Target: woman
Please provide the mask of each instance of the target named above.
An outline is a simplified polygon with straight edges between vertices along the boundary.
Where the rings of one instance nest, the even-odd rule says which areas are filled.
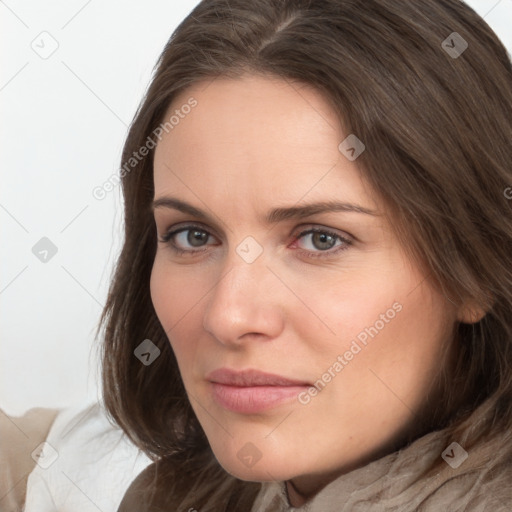
[[[181,23],[164,50],[150,86],[131,127],[123,153],[123,189],[125,200],[125,240],[102,320],[105,328],[103,376],[106,408],[130,439],[154,461],[132,484],[118,510],[242,511],[439,510],[509,510],[512,505],[512,213],[509,193],[512,182],[512,67],[505,49],[484,21],[463,3],[455,0],[257,0],[205,0]]]

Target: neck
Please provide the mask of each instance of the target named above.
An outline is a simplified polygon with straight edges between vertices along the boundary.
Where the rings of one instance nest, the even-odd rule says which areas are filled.
[[[286,489],[288,497],[289,503],[294,507],[298,507],[302,506],[306,502],[308,498],[299,492],[299,491],[294,484],[292,480],[288,480],[290,481],[286,481]]]
[[[324,474],[308,475],[301,475],[286,481],[286,490],[289,502],[293,507],[297,507],[301,506],[311,499],[319,492],[330,483],[342,475],[346,474],[381,458],[401,448],[406,444],[407,436],[404,431],[387,443],[363,457],[356,462],[344,466]]]

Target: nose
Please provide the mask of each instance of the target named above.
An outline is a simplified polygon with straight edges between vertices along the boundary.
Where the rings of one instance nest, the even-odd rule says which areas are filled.
[[[209,295],[203,318],[203,328],[224,345],[237,346],[251,340],[269,341],[278,337],[284,329],[284,323],[283,304],[277,280],[270,270],[266,266],[262,257],[250,264],[243,260],[235,253],[225,267],[225,271]]]

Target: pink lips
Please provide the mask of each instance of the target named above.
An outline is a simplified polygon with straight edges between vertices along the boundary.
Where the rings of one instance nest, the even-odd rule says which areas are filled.
[[[254,370],[247,370],[238,372],[225,368],[212,371],[206,378],[211,384],[213,397],[221,407],[237,412],[248,414],[260,412],[274,407],[297,398],[298,394],[312,385],[309,383]]]

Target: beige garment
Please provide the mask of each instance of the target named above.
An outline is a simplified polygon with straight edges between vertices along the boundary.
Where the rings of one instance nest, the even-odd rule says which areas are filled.
[[[21,512],[25,501],[27,477],[35,466],[39,451],[37,449],[45,440],[57,413],[58,409],[33,408],[20,417],[11,417],[0,409],[0,512]]]
[[[465,457],[464,452],[457,445],[450,446],[454,440],[448,440],[442,431],[431,433],[417,440],[407,447],[342,476],[332,482],[305,504],[295,509],[289,504],[284,482],[265,482],[250,512],[392,512],[512,512],[512,461],[511,454],[512,432],[499,439],[494,439],[471,450],[458,468],[453,467]],[[421,473],[434,461],[444,453],[450,464],[445,461],[439,473],[427,480],[421,478]]]

